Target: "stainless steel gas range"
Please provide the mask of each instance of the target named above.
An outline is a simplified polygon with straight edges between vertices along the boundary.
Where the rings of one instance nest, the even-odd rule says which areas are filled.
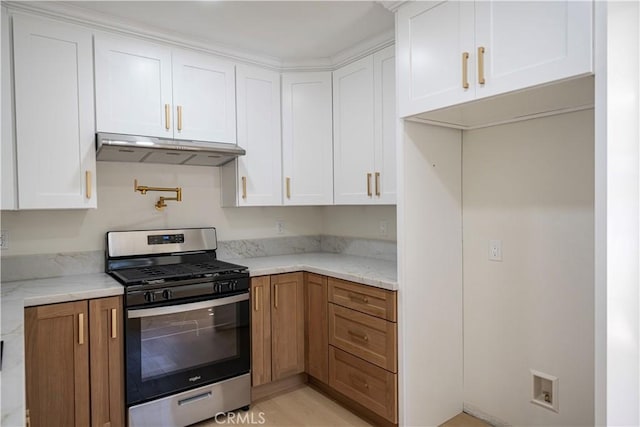
[[[247,407],[250,403],[250,335],[249,312],[249,274],[246,267],[221,261],[216,258],[217,241],[215,228],[177,229],[113,232],[107,233],[106,271],[125,286],[125,332],[126,399],[129,426],[184,426],[215,416],[220,413]]]

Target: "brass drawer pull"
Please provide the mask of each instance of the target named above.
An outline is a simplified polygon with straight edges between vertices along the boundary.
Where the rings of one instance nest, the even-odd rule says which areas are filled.
[[[117,310],[118,309],[115,308],[111,309],[111,338],[116,339],[117,337]]]
[[[92,175],[91,171],[87,170],[85,174],[86,196],[87,199],[91,199],[92,195]]]
[[[170,129],[170,106],[169,104],[165,104],[165,129],[168,130]]]
[[[463,52],[462,55],[462,86],[465,90],[469,88],[468,75],[468,65],[469,53],[467,52]]]
[[[369,339],[367,335],[349,330],[348,329],[348,334],[353,337],[359,339],[363,341],[368,342]]]
[[[84,313],[79,313],[78,316],[78,341],[79,345],[83,345],[84,343]]]
[[[286,177],[286,196],[289,200],[291,198],[290,183],[290,177]]]
[[[364,295],[349,293],[348,297],[349,297],[350,300],[363,303],[366,304],[369,302],[368,297],[364,296]]]
[[[275,309],[278,309],[278,284],[275,284],[274,287],[274,305]]]
[[[246,176],[242,176],[242,198],[245,199],[247,198],[247,180]]]
[[[254,290],[254,311],[259,311],[259,303],[258,296],[259,292],[257,292],[263,288],[259,287],[255,287]]]
[[[177,113],[178,119],[177,130],[180,131],[182,130],[182,106],[177,106]]]
[[[484,67],[484,58],[485,48],[481,46],[477,48],[478,60],[478,83],[482,85],[485,84]]]
[[[370,198],[372,196],[371,183],[371,178],[372,174],[370,173],[368,173],[366,174],[367,178],[367,194]]]
[[[380,172],[376,172],[375,175],[375,195],[379,197],[381,195],[380,188]]]

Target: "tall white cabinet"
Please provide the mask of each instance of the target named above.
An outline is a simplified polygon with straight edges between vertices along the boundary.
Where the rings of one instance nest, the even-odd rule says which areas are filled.
[[[397,11],[399,82],[399,115],[405,117],[465,102],[590,73],[593,71],[592,39],[592,24],[593,6],[592,2],[567,0],[550,2],[514,2],[492,1],[460,2],[455,1],[433,2],[409,2]]]
[[[95,36],[96,90],[96,123],[97,131],[192,140],[236,143],[235,90],[235,70],[233,64],[209,55],[178,49],[174,49],[148,42],[102,34]]]
[[[93,84],[92,33],[80,27],[16,13],[13,17],[13,32],[15,83],[15,105],[18,193],[18,208],[25,209],[96,208],[95,179],[95,140]]]
[[[395,142],[395,48],[391,46],[339,69],[333,72],[333,115],[334,137],[334,204],[395,204],[396,187]]]
[[[11,37],[9,21],[9,16],[5,8],[1,6],[1,24],[0,28],[1,58],[1,123],[0,127],[1,147],[1,154],[0,156],[1,166],[0,170],[1,174],[1,190],[0,194],[1,198],[0,207],[3,210],[12,210],[17,209],[16,161],[15,132],[13,118],[13,68],[11,62]]]
[[[223,166],[221,170],[222,182],[222,206],[270,206],[282,204],[282,173],[280,73],[260,68],[242,65],[237,67],[236,83],[237,101],[237,126],[238,146],[245,149],[247,154]]]
[[[330,72],[298,72],[282,74],[282,116],[283,182],[283,204],[288,205],[324,205],[333,203],[332,130],[332,89]]]

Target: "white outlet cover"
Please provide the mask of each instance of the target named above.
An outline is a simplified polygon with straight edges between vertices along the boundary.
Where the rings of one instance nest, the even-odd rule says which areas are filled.
[[[489,248],[488,259],[492,261],[497,261],[501,262],[502,260],[502,241],[500,240],[489,240]]]
[[[8,249],[9,245],[9,241],[8,232],[4,230],[1,230],[0,233],[0,249],[5,250],[3,249]]]
[[[276,222],[276,228],[277,234],[284,234],[285,230],[285,225],[284,221],[280,220],[279,220],[277,221]]]
[[[559,412],[559,382],[558,377],[538,371],[530,368],[532,383],[532,394],[531,403],[553,411],[557,413]],[[545,401],[545,395],[549,395],[549,401]]]

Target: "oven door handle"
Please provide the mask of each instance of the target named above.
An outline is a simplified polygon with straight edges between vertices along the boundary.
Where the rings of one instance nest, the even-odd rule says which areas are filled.
[[[244,301],[249,300],[249,293],[244,293],[242,294],[216,299],[184,304],[173,305],[142,309],[133,309],[127,310],[127,318],[142,318],[163,315],[173,314],[214,307],[232,304]]]

